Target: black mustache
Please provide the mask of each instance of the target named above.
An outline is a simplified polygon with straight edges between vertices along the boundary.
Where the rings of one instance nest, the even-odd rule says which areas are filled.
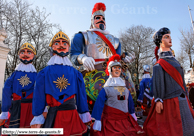
[[[102,21],[100,21],[95,24],[103,23],[105,26],[105,22],[101,20]]]
[[[27,56],[23,56],[25,57],[21,57],[24,58],[30,58]]]
[[[67,48],[59,47],[61,48],[56,48],[59,49],[65,49]]]

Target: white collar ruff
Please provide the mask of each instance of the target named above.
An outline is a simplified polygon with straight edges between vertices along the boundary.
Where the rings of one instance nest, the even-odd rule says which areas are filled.
[[[51,57],[47,64],[48,65],[53,65],[57,64],[61,65],[62,63],[62,65],[73,66],[71,62],[68,57],[61,57],[57,55],[55,55]]]
[[[147,78],[151,78],[150,75],[151,74],[144,74],[142,77],[142,79]]]
[[[29,72],[37,72],[35,68],[31,63],[29,64],[25,64],[21,62],[16,66],[15,71]]]
[[[125,83],[125,81],[120,77],[109,77],[104,85],[104,87],[113,86],[126,86]]]
[[[98,31],[104,34],[109,34],[109,31],[105,30],[98,29],[94,28],[95,29],[90,29],[87,31],[92,31],[93,32],[94,31]]]

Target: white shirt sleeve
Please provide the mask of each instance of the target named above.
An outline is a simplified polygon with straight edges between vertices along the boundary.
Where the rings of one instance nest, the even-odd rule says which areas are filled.
[[[85,112],[87,113],[79,114],[79,115],[81,119],[83,122],[83,123],[87,123],[87,122],[91,121],[91,116],[89,112]]]
[[[34,116],[34,117],[31,122],[30,125],[31,126],[37,124],[44,124],[45,120],[44,116],[42,115],[44,114],[42,114],[38,116]]]
[[[101,121],[99,120],[95,120],[93,127],[94,131],[95,130],[101,131]]]
[[[9,112],[2,112],[0,115],[0,119],[8,119]]]

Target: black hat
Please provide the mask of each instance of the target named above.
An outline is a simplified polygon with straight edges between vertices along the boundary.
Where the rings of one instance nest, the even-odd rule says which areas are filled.
[[[168,34],[170,34],[170,30],[168,28],[164,27],[162,28],[155,33],[153,37],[154,40],[153,40],[156,45],[156,46],[160,47],[160,45],[163,35]]]

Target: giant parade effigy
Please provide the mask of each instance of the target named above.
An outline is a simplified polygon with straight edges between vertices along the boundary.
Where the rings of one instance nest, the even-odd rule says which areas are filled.
[[[175,58],[172,53],[171,48],[172,44],[171,39],[171,33],[169,29],[165,27],[163,27],[156,32],[154,36],[154,43],[157,45],[156,50],[160,49],[159,55],[157,62],[153,68],[153,81],[152,79],[154,99],[147,118],[144,124],[144,129],[149,136],[152,135],[162,136],[166,135],[171,136],[190,136],[194,135],[194,112],[192,108],[188,98],[188,94],[184,79],[184,74],[183,69],[180,64]]]
[[[31,126],[38,128],[43,124],[43,128],[63,128],[63,135],[81,135],[87,131],[87,126],[83,123],[87,123],[91,121],[91,117],[88,109],[87,102],[87,98],[85,90],[85,87],[82,74],[72,66],[72,64],[67,56],[69,53],[70,41],[68,36],[60,30],[53,38],[50,43],[51,54],[52,56],[48,62],[46,67],[37,74],[36,83],[34,91],[32,112],[34,116],[33,120],[31,122]],[[45,120],[42,116],[41,118],[44,108],[46,105],[50,106],[47,116]],[[42,122],[39,121],[42,120]]]
[[[85,69],[86,70],[82,72],[84,79],[86,90],[88,97],[88,104],[91,111],[93,107],[99,93],[99,92],[102,88],[108,77],[105,72],[107,59],[113,55],[117,54],[121,55],[121,44],[119,41],[119,39],[110,34],[106,29],[105,13],[103,12],[106,10],[106,6],[102,3],[96,3],[94,6],[92,13],[91,20],[91,25],[89,30],[85,31],[80,31],[79,33],[75,34],[74,38],[72,39],[71,48],[71,60],[75,65],[79,66],[83,65]],[[124,59],[125,62],[129,63],[134,59],[134,55],[130,54],[131,56],[132,57],[126,56]],[[131,78],[126,77],[129,74],[125,74],[126,79],[131,82]],[[135,86],[129,85],[131,88]],[[130,84],[129,81],[128,84]]]

